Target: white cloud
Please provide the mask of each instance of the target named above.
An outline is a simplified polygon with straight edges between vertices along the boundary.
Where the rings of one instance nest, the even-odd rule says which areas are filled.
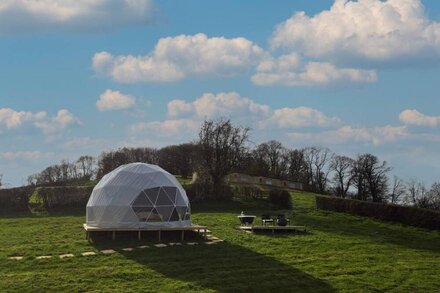
[[[323,113],[318,110],[306,107],[289,108],[286,107],[284,108],[274,110],[272,115],[268,120],[264,120],[259,123],[260,127],[267,127],[271,125],[276,125],[282,128],[314,127],[324,127],[335,126],[341,122],[339,118],[335,117],[328,117]]]
[[[371,128],[357,127],[347,125],[338,129],[321,132],[312,133],[312,132],[304,133],[306,132],[293,132],[288,134],[288,137],[295,141],[306,142],[312,144],[322,144],[326,145],[331,144],[343,144],[364,143],[378,145],[397,141],[397,140],[411,137],[407,130],[406,126],[393,126],[389,125]]]
[[[117,110],[126,109],[131,107],[135,105],[136,99],[128,95],[122,94],[122,93],[118,91],[106,90],[105,92],[101,94],[99,99],[96,104],[97,107],[99,111],[104,111]]]
[[[408,125],[426,126],[435,127],[439,125],[440,125],[440,116],[429,116],[422,113],[414,109],[408,109],[403,111],[402,111],[399,116],[400,121]]]
[[[220,117],[222,116],[227,117],[231,116],[239,118],[250,119],[261,118],[270,115],[270,107],[266,105],[258,104],[246,97],[241,97],[237,92],[222,92],[217,94],[209,93],[205,93],[200,97],[191,102],[187,102],[180,100],[173,100],[168,103],[168,115],[171,117],[184,117],[189,116],[201,118],[201,119],[206,118],[210,119]]]
[[[0,33],[21,32],[50,31],[83,31],[88,32],[93,31],[112,30],[116,28],[134,24],[145,24],[151,22],[155,11],[152,0],[37,0],[2,0],[0,4]]]
[[[171,137],[180,136],[185,136],[190,135],[189,140],[193,139],[193,137],[200,126],[199,120],[185,119],[168,119],[170,120],[159,121],[145,122],[141,122],[130,126],[130,133],[134,135],[142,136],[143,133],[147,132],[153,136]]]
[[[71,150],[86,149],[93,147],[105,147],[105,141],[101,139],[92,138],[88,137],[76,137],[67,141],[61,145],[62,148],[67,150]]]
[[[362,0],[356,1],[336,0],[330,10],[323,11],[311,17],[302,12],[297,12],[290,18],[278,25],[270,41],[272,47],[298,51],[307,56],[314,58],[325,58],[342,59],[346,62],[358,60],[385,61],[431,58],[438,60],[440,52],[440,23],[430,20],[426,15],[421,0],[390,0],[386,1],[374,0]]]
[[[297,54],[291,53],[292,54],[283,55],[278,58],[269,58],[261,62],[257,67],[257,71],[252,77],[252,82],[257,85],[264,86],[280,85],[289,86],[323,86],[338,83],[350,82],[351,83],[369,83],[377,81],[377,73],[373,70],[365,70],[349,68],[339,68],[332,64],[327,62],[309,62],[303,65]]]
[[[144,122],[132,125],[130,129],[131,134],[148,132],[148,133],[160,136],[173,136],[186,137],[190,140],[194,138],[204,119],[214,119],[224,117],[233,119],[235,123],[242,123],[246,125],[268,117],[272,113],[269,106],[256,103],[250,99],[242,96],[235,92],[226,93],[222,92],[217,94],[210,93],[206,93],[193,101],[188,102],[181,100],[173,100],[168,103],[168,111],[167,113],[168,119],[161,121]]]
[[[52,158],[55,154],[51,152],[29,151],[15,151],[17,152],[12,151],[8,151],[6,152],[0,152],[0,159],[11,161],[18,160],[16,159],[29,160],[38,160]]]
[[[44,119],[46,116],[46,112],[35,112],[37,113],[22,111],[18,111],[8,108],[0,108],[0,125],[4,125],[8,129],[16,128],[22,125],[23,123],[31,121],[36,121]]]
[[[132,134],[149,132],[149,134],[163,136],[174,136],[185,137],[189,140],[195,137],[200,126],[205,119],[214,119],[222,117],[230,118],[234,123],[266,130],[305,127],[328,127],[340,124],[340,119],[336,117],[328,117],[323,113],[317,110],[306,107],[271,109],[268,105],[256,103],[251,99],[241,96],[235,92],[222,92],[217,94],[211,93],[206,93],[192,101],[173,100],[168,103],[167,119],[160,121],[144,122],[132,125],[129,130]]]
[[[57,112],[56,116],[51,117],[50,121],[38,121],[34,123],[36,127],[42,130],[45,135],[51,135],[59,132],[63,130],[67,127],[71,125],[77,124],[81,124],[81,121],[70,112],[66,109],[62,109]]]
[[[229,39],[222,37],[209,38],[204,34],[200,33],[195,35],[181,35],[174,37],[161,38],[151,53],[144,56],[136,56],[128,55],[114,56],[106,52],[96,53],[93,58],[92,65],[97,74],[109,76],[118,82],[126,83],[145,82],[171,82],[181,80],[191,76],[203,77],[207,76],[228,77],[249,69],[251,65],[256,64],[264,53],[262,49],[250,41],[244,38],[235,38]]]

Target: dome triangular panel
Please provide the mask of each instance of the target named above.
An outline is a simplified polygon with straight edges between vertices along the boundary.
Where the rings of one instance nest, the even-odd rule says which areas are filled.
[[[156,202],[156,206],[169,206],[169,205],[173,206],[174,204],[174,202],[169,198],[167,194],[163,188],[162,187],[159,191],[159,193],[158,198]]]

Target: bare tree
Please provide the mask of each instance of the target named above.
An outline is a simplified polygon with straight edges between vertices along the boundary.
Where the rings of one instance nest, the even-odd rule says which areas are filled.
[[[406,185],[407,193],[407,197],[406,195],[405,202],[406,204],[417,205],[420,198],[423,198],[426,192],[426,188],[424,184],[413,178],[412,178],[410,179],[409,179]]]
[[[304,150],[295,150],[297,149],[288,151],[287,157],[288,165],[288,173],[289,179],[298,182],[306,183],[307,181],[307,164],[304,157]]]
[[[329,164],[333,156],[333,154],[328,148],[311,147],[304,149],[304,156],[308,171],[308,183],[312,190],[322,193],[328,192],[327,191],[328,176],[331,170]]]
[[[93,174],[94,170],[94,166],[96,162],[96,161],[92,156],[84,155],[85,156],[81,156],[77,159],[76,164],[77,168],[81,170],[81,176],[84,178],[90,178]]]
[[[249,133],[249,128],[243,127],[237,127],[231,124],[230,120],[219,119],[219,120],[206,120],[201,127],[199,134],[199,142],[201,162],[201,167],[209,177],[214,189],[214,193],[220,192],[222,184],[223,177],[238,167],[244,158],[247,151],[246,145],[248,141]],[[221,196],[221,194],[214,194],[217,196]]]
[[[432,185],[430,190],[428,190],[423,183],[418,181],[414,179],[410,179],[407,183],[407,197],[405,203],[413,205],[422,208],[424,208],[440,210],[440,183],[436,182]]]
[[[184,144],[167,146],[163,148],[158,151],[158,162],[161,167],[175,175],[180,175],[185,178],[190,176],[195,170],[196,157],[197,153],[198,146],[192,143],[188,143]]]
[[[2,184],[3,174],[0,174],[0,190],[2,188]]]
[[[153,148],[121,148],[115,151],[103,152],[100,156],[98,162],[97,175],[97,179],[102,178],[106,174],[110,172],[120,166],[126,164],[136,162],[141,162],[153,164],[157,164],[158,160],[157,150]]]
[[[369,154],[358,155],[353,171],[354,175],[354,182],[358,192],[357,197],[362,200],[366,200],[370,199],[375,202],[380,202],[384,200],[388,187],[388,174],[392,169],[387,165],[386,161],[381,162],[376,156]]]
[[[257,175],[283,179],[287,177],[287,150],[280,142],[273,140],[267,142],[260,144],[253,153],[255,159],[259,165],[259,171]]]
[[[334,156],[330,164],[330,168],[334,173],[335,191],[335,195],[340,197],[345,198],[353,182],[354,178],[353,170],[354,164],[354,160],[348,157],[344,156]]]
[[[429,208],[437,210],[440,210],[440,182],[434,182],[432,186],[429,192],[428,191],[429,199]]]
[[[405,193],[406,192],[405,187],[403,180],[396,176],[394,176],[393,179],[392,185],[391,192],[389,195],[389,201],[394,204],[400,203],[399,202],[399,201]]]

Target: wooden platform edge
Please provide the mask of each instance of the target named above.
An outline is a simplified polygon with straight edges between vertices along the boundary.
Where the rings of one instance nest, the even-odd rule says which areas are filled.
[[[276,230],[286,231],[290,231],[307,232],[307,228],[304,226],[236,226],[236,229],[243,231],[253,231],[251,232],[258,231],[272,231],[272,232]]]
[[[203,230],[207,230],[208,228],[207,226],[197,225],[188,226],[184,227],[149,227],[127,228],[114,228],[104,227],[104,228],[89,226],[87,224],[83,224],[83,228],[87,231],[92,232],[100,232],[98,231],[107,232],[117,231],[121,232],[140,231],[148,231],[152,232],[163,231],[179,231],[186,230],[184,231]]]
[[[116,238],[116,232],[137,232],[138,236],[138,240],[141,240],[142,232],[157,232],[157,238],[160,243],[161,239],[161,232],[171,232],[169,231],[181,232],[181,238],[183,242],[185,236],[185,232],[188,231],[196,232],[203,235],[206,239],[208,232],[207,226],[195,225],[184,227],[149,227],[127,228],[105,228],[93,227],[86,225],[88,224],[83,224],[86,234],[86,239],[90,241],[90,234],[93,232],[112,232],[112,239],[115,240]]]

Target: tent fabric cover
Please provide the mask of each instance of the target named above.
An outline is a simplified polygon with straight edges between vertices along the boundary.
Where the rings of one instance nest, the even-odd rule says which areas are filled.
[[[191,226],[190,211],[190,204],[186,192],[174,176],[158,166],[144,163],[132,163],[121,166],[104,176],[94,188],[87,204],[86,213],[86,224],[91,227],[108,228],[129,228],[186,227]]]

